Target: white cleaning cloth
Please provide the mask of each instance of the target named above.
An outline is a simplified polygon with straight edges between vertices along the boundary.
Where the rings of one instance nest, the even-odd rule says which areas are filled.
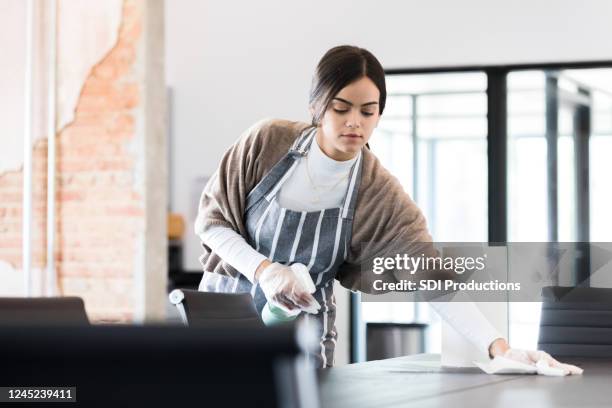
[[[474,364],[488,374],[536,374],[548,376],[564,376],[570,374],[567,371],[557,367],[552,367],[545,359],[541,359],[534,365],[528,364],[497,355],[494,359],[487,363],[482,363],[474,362]]]
[[[290,267],[294,273],[297,280],[311,294],[316,291],[316,287],[310,275],[308,268],[304,265],[300,263],[294,263]],[[302,311],[316,315],[321,307],[317,300],[313,298],[310,304],[304,308],[295,308],[290,310],[283,305],[273,300],[268,300],[272,305],[282,310],[288,316],[296,316],[302,312]]]
[[[316,291],[316,287],[309,272],[308,268],[304,265],[300,263],[296,263],[291,265],[291,269],[295,272],[295,274],[298,279],[307,289],[311,294]],[[313,299],[313,303],[309,304],[307,308],[300,309],[308,313],[317,314],[321,306],[317,301]]]

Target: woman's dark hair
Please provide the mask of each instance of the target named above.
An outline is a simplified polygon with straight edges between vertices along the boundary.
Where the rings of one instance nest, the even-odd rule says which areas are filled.
[[[312,125],[317,126],[320,122],[331,101],[340,90],[351,83],[360,79],[365,76],[372,80],[380,92],[379,105],[379,113],[382,114],[385,106],[386,96],[385,74],[381,64],[372,53],[365,49],[348,45],[342,45],[329,49],[318,63],[312,82],[310,94],[309,103],[313,110]]]

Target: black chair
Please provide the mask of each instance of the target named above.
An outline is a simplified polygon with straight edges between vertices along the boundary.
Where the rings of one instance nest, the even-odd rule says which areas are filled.
[[[542,293],[543,298],[538,347],[555,356],[568,357],[612,357],[612,289],[608,288],[574,287],[544,287]]]
[[[82,299],[78,297],[41,297],[27,298],[0,298],[0,325],[7,326],[78,326],[89,325],[89,322]]]
[[[315,370],[304,365],[303,346],[304,332],[297,333],[292,327],[266,328],[227,328],[223,330],[166,326],[91,325],[87,327],[0,327],[0,383],[4,386],[39,386],[72,387],[78,404],[66,403],[58,406],[110,407],[147,406],[190,407],[194,406],[221,407],[319,408]],[[311,331],[312,342],[316,344],[318,336]]]
[[[203,328],[210,327],[221,327],[252,328],[265,327],[257,311],[251,293],[224,293],[204,292],[182,289],[175,289],[169,295],[170,302],[177,307],[183,322],[186,326]]]

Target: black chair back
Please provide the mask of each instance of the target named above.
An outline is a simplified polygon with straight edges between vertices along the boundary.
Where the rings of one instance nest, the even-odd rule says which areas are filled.
[[[0,327],[0,384],[8,386],[52,386],[73,387],[77,402],[74,406],[94,407],[165,406],[241,407],[318,408],[318,390],[314,370],[304,367],[299,338],[293,328],[235,329],[207,329],[166,326],[91,325],[87,327]]]
[[[543,300],[538,344],[538,348],[548,352],[554,356],[581,357],[612,357],[612,289],[608,288],[573,287],[557,287],[543,287]]]
[[[27,298],[0,298],[0,325],[7,326],[75,326],[89,325],[89,322],[82,299],[78,297],[71,297]]]
[[[225,293],[203,292],[194,290],[176,289],[169,294],[170,302],[175,305],[178,309],[184,324],[193,327],[198,327],[202,328],[211,327],[224,327],[249,328],[265,327],[258,313],[250,293]]]

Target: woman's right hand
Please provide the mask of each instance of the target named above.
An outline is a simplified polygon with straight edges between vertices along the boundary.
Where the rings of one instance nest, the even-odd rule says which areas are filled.
[[[307,308],[317,303],[314,297],[309,292],[307,287],[297,278],[295,273],[291,267],[278,263],[271,263],[261,271],[258,277],[258,283],[264,293],[267,300],[274,302],[290,310],[298,308],[303,309]]]

